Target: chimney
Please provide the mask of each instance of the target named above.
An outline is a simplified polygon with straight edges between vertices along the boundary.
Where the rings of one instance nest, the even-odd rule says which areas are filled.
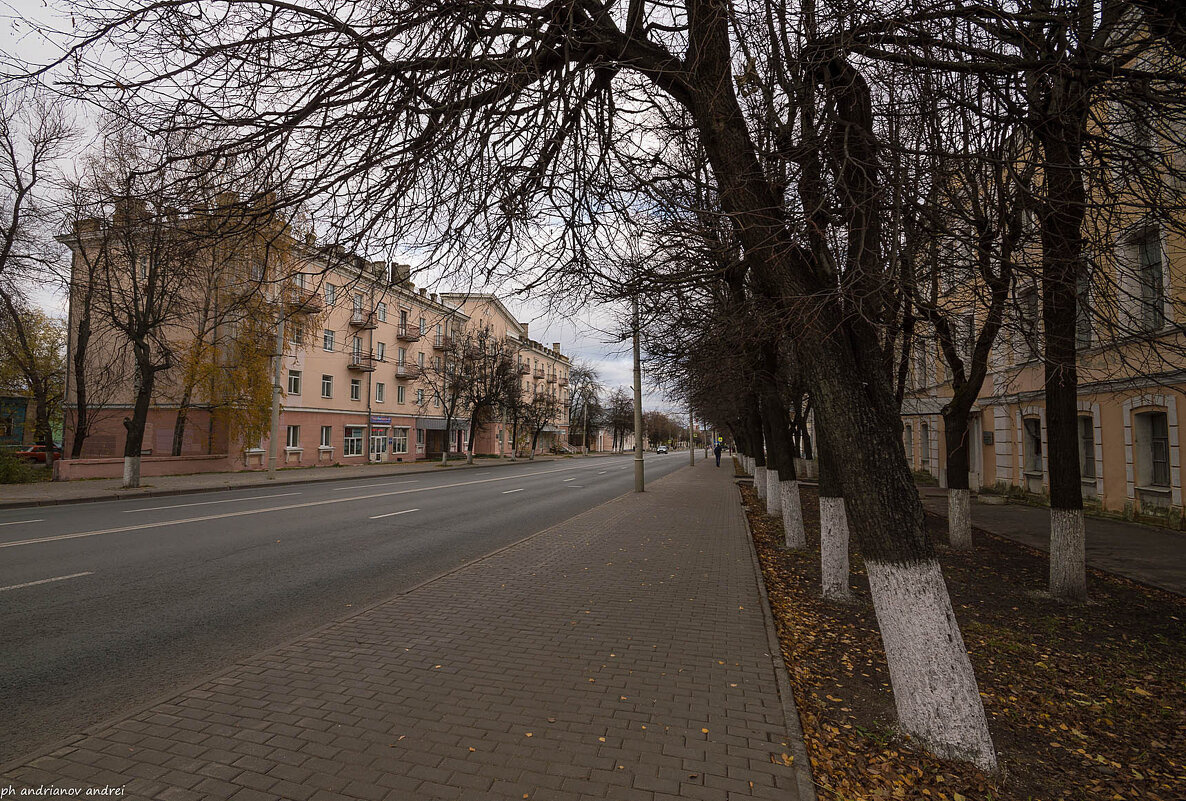
[[[560,343],[558,342],[554,342],[552,346],[552,348],[558,355],[560,351]]]
[[[423,287],[419,289],[419,293],[421,297],[427,297],[427,289]]]
[[[524,339],[529,338],[529,324],[526,322],[521,322],[520,325],[522,329]]]
[[[430,297],[431,297],[431,301],[434,303],[438,303],[438,297],[437,293],[432,293]]]
[[[391,266],[391,283],[411,287],[410,275],[411,271],[411,267],[407,264],[393,263]]]

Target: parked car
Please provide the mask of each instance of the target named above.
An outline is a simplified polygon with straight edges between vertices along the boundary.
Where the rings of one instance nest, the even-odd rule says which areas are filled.
[[[658,454],[668,454],[668,447],[665,445],[661,445],[657,447],[656,452]]]
[[[16,451],[15,454],[18,458],[24,459],[32,462],[45,463],[47,452],[46,446],[38,444],[25,447]],[[53,458],[56,460],[62,458],[62,452],[59,446],[53,445]]]

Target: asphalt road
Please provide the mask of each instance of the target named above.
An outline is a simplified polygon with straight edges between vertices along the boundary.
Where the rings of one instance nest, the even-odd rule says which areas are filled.
[[[190,684],[237,660],[283,642],[566,519],[633,488],[632,458],[627,455],[381,478],[0,511],[0,763],[38,751],[72,733]],[[687,452],[646,456],[646,477],[651,481],[688,464]]]

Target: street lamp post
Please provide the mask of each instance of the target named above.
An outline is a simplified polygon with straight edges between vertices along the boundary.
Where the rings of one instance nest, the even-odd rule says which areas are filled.
[[[636,297],[632,300],[633,320],[633,368],[634,390],[634,420],[635,442],[634,468],[635,492],[643,492],[645,487],[644,478],[642,416],[641,370],[638,302]]]
[[[689,446],[690,466],[695,466],[695,451],[693,427],[693,413],[691,409],[689,409]]]
[[[267,479],[275,480],[276,475],[279,447],[279,425],[282,388],[282,367],[284,351],[284,318],[282,297],[278,289],[277,296],[278,306],[276,336],[276,356],[271,413]]]

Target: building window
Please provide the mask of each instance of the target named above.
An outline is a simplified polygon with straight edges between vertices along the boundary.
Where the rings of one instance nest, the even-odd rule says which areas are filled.
[[[327,306],[332,306],[336,304],[337,292],[337,288],[335,285],[326,283],[325,292],[325,300]]]
[[[1168,418],[1166,412],[1156,411],[1137,414],[1134,419],[1138,486],[1149,487],[1169,487],[1171,477],[1169,453]]]
[[[1025,418],[1023,424],[1024,470],[1028,473],[1041,474],[1043,470],[1042,465],[1042,451],[1041,422],[1039,418]]]
[[[298,345],[302,343],[304,339],[304,328],[303,324],[297,323],[293,323],[290,330],[291,342]]]
[[[385,402],[385,384],[381,382],[377,382],[375,390],[375,400],[377,403],[381,403]]]
[[[920,423],[920,439],[919,443],[920,451],[920,465],[922,470],[929,471],[930,467],[930,428],[928,423]]]
[[[421,370],[423,370],[425,366],[425,355],[422,351],[417,354],[418,358],[418,365]]]
[[[416,403],[422,407],[424,403],[424,389],[416,389]]]
[[[441,407],[441,398],[439,393],[434,392],[433,401],[433,406],[437,408]]]
[[[1140,327],[1146,331],[1157,331],[1165,326],[1165,291],[1160,236],[1159,232],[1155,229],[1144,234],[1137,243],[1138,271],[1138,284],[1140,304]]]
[[[385,360],[385,343],[379,341],[376,345],[376,359],[381,362]]]
[[[363,451],[363,445],[364,427],[358,426],[345,426],[345,432],[343,456],[355,456],[362,455]]]
[[[351,379],[350,392],[350,399],[353,401],[357,401],[361,400],[361,379]]]
[[[419,332],[420,336],[425,336],[427,332],[426,318],[420,316],[419,321]]]
[[[355,336],[352,338],[351,353],[356,361],[360,358],[362,351],[362,342],[361,337]]]
[[[1078,418],[1079,434],[1080,472],[1081,478],[1094,480],[1096,476],[1094,432],[1094,417],[1084,415]]]
[[[322,375],[321,380],[321,398],[332,398],[333,388],[333,377],[330,375]]]
[[[376,309],[376,315],[379,322],[387,322],[387,308],[385,302],[378,302]]]
[[[320,447],[332,447],[332,426],[321,426],[320,431]]]
[[[335,332],[331,330],[323,330],[323,350],[327,352],[333,352],[335,348]]]
[[[370,441],[370,450],[371,458],[378,461],[383,460],[383,456],[387,451],[387,428],[381,428],[375,429],[373,428],[371,432]]]
[[[352,314],[355,319],[359,319],[362,317],[363,303],[363,295],[355,293],[352,298]]]
[[[301,395],[301,371],[293,370],[288,371],[287,391],[289,395]]]
[[[405,347],[399,347],[397,350],[397,365],[403,366],[406,362],[406,356],[407,352]]]
[[[914,460],[914,443],[913,428],[911,424],[906,424],[904,428],[904,447],[905,453],[908,463],[913,464]]]
[[[394,428],[392,440],[392,452],[397,454],[408,453],[408,428]]]
[[[300,436],[299,438],[300,429],[300,425],[288,425],[286,433],[286,447],[291,448],[300,448]]]
[[[401,385],[402,386],[397,386],[397,404],[403,404],[406,402],[406,398],[405,387]]]
[[[417,446],[418,450],[424,450],[425,444],[425,438],[424,429],[417,428],[416,431],[417,433],[416,438]]]

